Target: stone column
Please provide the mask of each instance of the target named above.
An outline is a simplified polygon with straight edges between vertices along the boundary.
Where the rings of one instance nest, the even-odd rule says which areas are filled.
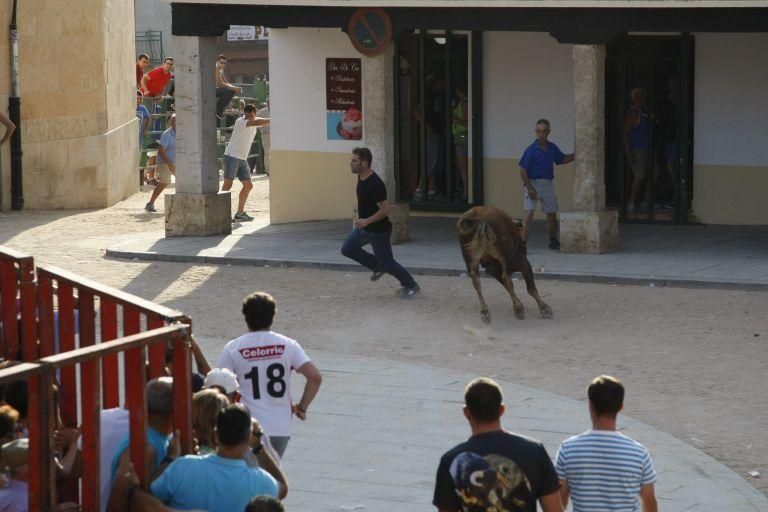
[[[606,252],[616,247],[618,239],[618,212],[605,210],[605,191],[604,176],[605,170],[604,149],[605,83],[604,71],[606,50],[604,45],[577,45],[573,45],[574,79],[575,165],[575,178],[573,188],[573,211],[560,213],[560,223],[561,251],[572,253],[599,253]]]
[[[373,168],[385,183],[387,188],[390,206],[390,219],[393,225],[391,240],[393,244],[405,242],[409,239],[408,221],[409,207],[407,202],[394,202],[396,197],[394,136],[395,132],[394,76],[393,67],[394,49],[391,45],[384,53],[375,57],[362,57],[363,121],[363,142],[373,153]]]
[[[217,53],[216,37],[205,37],[172,36],[171,45],[175,68],[177,155],[176,193],[165,195],[166,228],[166,236],[203,236],[227,234],[231,233],[231,200],[229,192],[219,193],[218,154],[216,131],[214,67]]]

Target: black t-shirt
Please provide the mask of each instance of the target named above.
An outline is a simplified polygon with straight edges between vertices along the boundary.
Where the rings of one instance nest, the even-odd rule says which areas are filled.
[[[496,431],[477,435],[449,451],[442,457],[437,472],[433,504],[440,509],[473,512],[507,511],[512,512],[536,512],[536,503],[539,497],[547,495],[559,489],[559,480],[552,462],[543,445],[538,441],[504,431]]]
[[[384,183],[376,173],[372,173],[366,180],[359,179],[356,190],[358,201],[358,215],[360,219],[365,219],[373,215],[379,210],[377,203],[387,200],[387,191]],[[379,233],[385,232],[391,230],[391,225],[387,216],[385,218],[369,225],[365,229],[370,232]]]

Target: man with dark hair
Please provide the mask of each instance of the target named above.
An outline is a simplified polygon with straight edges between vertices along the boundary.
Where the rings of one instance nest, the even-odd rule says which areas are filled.
[[[138,89],[141,85],[142,80],[144,73],[144,71],[149,64],[150,59],[147,54],[142,53],[137,57],[136,64],[136,85]]]
[[[372,271],[371,281],[377,281],[383,274],[387,273],[398,279],[402,287],[401,297],[410,298],[419,293],[420,288],[410,273],[397,262],[393,256],[390,239],[392,227],[388,217],[389,209],[385,184],[371,168],[372,160],[371,151],[365,147],[353,148],[350,164],[351,171],[358,176],[356,191],[358,202],[358,220],[354,222],[354,227],[342,245],[341,252],[344,256],[354,260]],[[374,255],[361,248],[367,244],[371,245]]]
[[[557,217],[558,205],[554,185],[554,164],[561,165],[574,161],[574,154],[565,154],[553,143],[547,140],[550,133],[550,122],[546,119],[539,119],[536,124],[535,129],[536,140],[526,148],[519,164],[524,191],[523,239],[527,240],[536,207],[536,202],[541,202],[541,211],[546,214],[550,242],[548,247],[553,250],[560,250],[560,244],[557,238]]]
[[[230,191],[235,177],[240,180],[242,187],[238,197],[238,206],[237,211],[233,218],[233,222],[240,221],[252,221],[254,218],[245,213],[244,209],[247,198],[253,186],[251,180],[251,170],[247,162],[251,147],[259,126],[269,125],[269,118],[259,118],[256,114],[256,107],[249,103],[244,110],[244,116],[239,118],[235,122],[233,131],[224,153],[223,160],[223,178],[222,191]]]
[[[221,117],[225,108],[232,100],[235,94],[239,94],[242,92],[241,88],[228,82],[224,71],[227,63],[227,57],[223,54],[219,54],[215,66],[216,98],[217,98],[216,111],[217,116]]]
[[[240,386],[241,401],[269,434],[270,443],[282,458],[290,438],[292,413],[302,420],[306,420],[307,410],[320,388],[322,377],[319,371],[296,341],[271,330],[276,308],[275,300],[271,295],[261,292],[249,294],[243,301],[242,311],[250,332],[227,343],[216,364],[217,368],[231,369],[237,376]],[[306,378],[306,384],[300,400],[293,405],[291,394],[291,373],[293,369]]]
[[[156,98],[161,97],[166,87],[173,76],[172,73],[175,60],[171,57],[165,57],[162,65],[145,74],[141,80],[140,87],[141,92],[146,96]]]
[[[279,500],[269,496],[256,496],[250,500],[244,511],[245,512],[284,512],[285,508]]]
[[[616,416],[623,408],[624,386],[618,379],[603,374],[594,379],[588,388],[589,408],[593,429],[563,441],[557,455],[556,467],[561,483],[560,495],[565,506],[572,497],[574,512],[585,512],[595,510],[622,510],[639,512],[641,498],[644,512],[654,512],[658,510],[654,488],[656,473],[648,451],[644,446],[616,430]]]
[[[472,437],[443,455],[438,468],[433,503],[442,512],[501,510],[528,512],[535,512],[537,499],[543,512],[563,512],[559,491],[559,485],[556,472],[544,447],[540,442],[503,430],[499,419],[505,413],[500,385],[488,378],[479,378],[470,382],[466,388],[464,414],[470,425]]]
[[[260,438],[261,432],[252,431],[251,417],[247,409],[240,404],[231,404],[220,411],[216,419],[216,433],[217,447],[216,452],[203,456],[188,455],[176,460],[151,486],[152,494],[171,508],[185,510],[195,509],[236,511],[244,509],[253,495],[266,495],[283,498],[287,495],[288,488],[286,478],[275,462],[262,447]],[[243,457],[249,449],[257,456],[260,467],[249,467]]]

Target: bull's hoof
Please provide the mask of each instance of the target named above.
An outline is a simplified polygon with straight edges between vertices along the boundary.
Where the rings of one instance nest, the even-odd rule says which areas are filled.
[[[547,319],[552,319],[553,317],[553,312],[551,308],[546,304],[543,304],[539,307],[542,318]]]
[[[482,321],[486,324],[490,324],[491,322],[491,316],[489,311],[488,310],[485,310],[481,311],[481,317]]]
[[[517,319],[521,320],[525,319],[525,309],[522,307],[518,308],[513,308],[514,314]]]

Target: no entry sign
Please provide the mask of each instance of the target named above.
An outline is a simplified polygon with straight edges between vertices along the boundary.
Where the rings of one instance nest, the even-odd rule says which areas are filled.
[[[369,56],[375,56],[384,52],[390,46],[392,39],[392,25],[390,17],[383,9],[377,8],[361,8],[356,11],[351,18],[348,27],[348,34],[353,45],[360,53]]]

